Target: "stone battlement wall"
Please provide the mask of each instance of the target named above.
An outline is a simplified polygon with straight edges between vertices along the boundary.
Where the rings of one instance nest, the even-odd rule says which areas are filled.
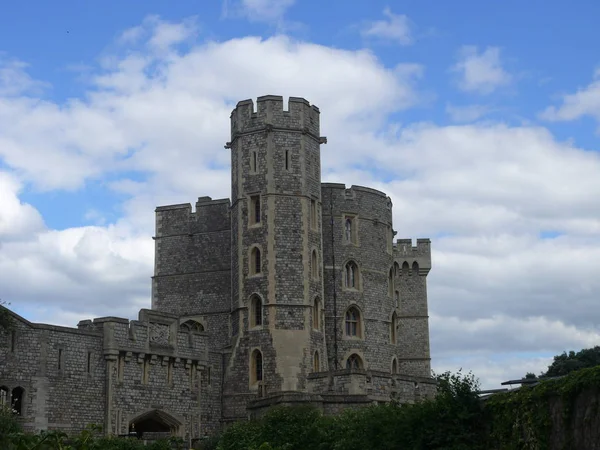
[[[269,95],[258,97],[255,110],[254,102],[250,99],[238,102],[231,115],[231,131],[232,141],[241,134],[250,133],[263,130],[267,126],[274,128],[283,128],[287,131],[293,131],[313,135],[317,140],[319,136],[319,109],[302,98],[290,97],[288,101],[288,110],[284,110],[283,100],[282,96]]]

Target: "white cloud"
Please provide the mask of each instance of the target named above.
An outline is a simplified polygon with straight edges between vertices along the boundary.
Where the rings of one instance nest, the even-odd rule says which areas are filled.
[[[588,86],[578,89],[576,93],[571,94],[567,94],[562,97],[562,104],[558,107],[552,106],[547,108],[541,115],[541,118],[552,121],[567,121],[574,120],[587,115],[591,116],[597,120],[600,120],[600,69],[597,69],[594,74],[594,79]]]
[[[487,106],[474,104],[476,105],[457,106],[448,104],[446,107],[446,112],[449,116],[452,121],[460,123],[468,122],[472,122],[480,119],[491,112],[491,108]]]
[[[488,94],[500,87],[507,85],[512,81],[512,77],[502,66],[500,58],[500,49],[497,47],[488,47],[480,53],[476,46],[463,46],[460,53],[458,62],[453,66],[451,70],[459,74],[458,86],[465,91],[483,94]]]
[[[30,77],[26,71],[28,65],[24,62],[9,58],[6,54],[0,51],[0,97],[15,96],[25,94],[39,94],[47,85]]]
[[[409,45],[413,43],[413,39],[410,21],[406,15],[395,14],[388,8],[384,8],[383,13],[386,19],[369,22],[363,29],[361,33],[364,37],[377,38],[394,42],[403,45]]]
[[[287,10],[294,5],[295,0],[224,0],[223,5],[223,14],[225,17],[234,16],[242,16],[247,18],[252,21],[265,22],[281,22]]]
[[[410,62],[389,69],[369,51],[349,51],[293,40],[284,36],[265,39],[250,37],[198,44],[183,52],[176,44],[193,36],[194,26],[151,19],[120,41],[125,51],[107,55],[101,68],[92,72],[87,93],[79,98],[60,104],[29,97],[0,97],[0,157],[11,172],[0,180],[0,275],[1,297],[23,312],[66,323],[79,316],[111,314],[133,316],[139,307],[149,307],[154,206],[192,201],[198,196],[229,197],[229,152],[222,147],[229,138],[229,114],[237,101],[266,94],[304,96],[322,110],[322,132],[330,142],[322,148],[323,180],[379,187],[392,197],[398,237],[432,237],[434,256],[429,282],[433,362],[434,368],[455,367],[457,358],[471,364],[477,375],[496,382],[489,368],[500,353],[517,373],[500,372],[505,379],[545,369],[547,357],[535,360],[540,369],[521,370],[522,353],[559,353],[569,346],[583,346],[597,338],[594,324],[600,322],[595,306],[600,286],[594,270],[600,265],[600,207],[590,192],[600,192],[599,156],[557,140],[543,127],[512,127],[497,123],[442,127],[423,123],[401,125],[387,122],[391,115],[419,103],[418,81],[423,68]],[[117,206],[124,214],[117,223],[59,230],[46,229],[38,212],[18,197],[25,185],[48,190],[75,189],[111,173],[110,187],[129,199]],[[103,210],[87,210],[89,220],[102,217]],[[561,233],[556,239],[539,239],[542,232]],[[269,61],[274,70],[264,71],[264,61]]]
[[[19,199],[18,196],[23,187],[16,177],[5,171],[0,171],[0,249],[9,241],[27,238],[33,233],[44,228],[43,220],[37,210],[30,205],[22,203]]]

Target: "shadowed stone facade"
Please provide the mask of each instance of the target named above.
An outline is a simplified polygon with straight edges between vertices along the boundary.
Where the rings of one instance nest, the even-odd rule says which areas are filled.
[[[434,394],[436,384],[431,380],[426,280],[431,265],[430,240],[394,240],[391,198],[371,188],[321,182],[320,147],[327,140],[320,135],[319,109],[302,98],[290,98],[286,111],[282,96],[263,96],[256,101],[240,101],[231,116],[231,140],[224,146],[231,151],[231,199],[198,198],[194,211],[189,203],[156,208],[155,269],[152,281],[152,308],[141,310],[137,321],[111,317],[82,321],[74,328],[35,324],[15,315],[15,331],[0,333],[0,401],[15,403],[25,426],[31,430],[58,429],[75,433],[90,423],[101,423],[108,434],[126,434],[132,430],[147,435],[172,433],[194,439],[231,422],[257,416],[275,404],[313,403],[329,414],[348,408],[388,401],[413,402]]]

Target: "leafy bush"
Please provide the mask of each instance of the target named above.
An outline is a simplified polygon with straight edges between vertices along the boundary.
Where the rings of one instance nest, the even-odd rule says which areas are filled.
[[[448,372],[438,376],[438,393],[435,399],[412,405],[384,404],[358,409],[348,410],[337,416],[324,416],[317,410],[311,407],[282,407],[271,410],[260,420],[238,423],[225,430],[218,445],[218,450],[294,450],[298,449],[331,450],[358,450],[371,449],[375,450],[418,449],[486,449],[486,429],[482,408],[478,396],[478,385],[473,375],[453,374]]]

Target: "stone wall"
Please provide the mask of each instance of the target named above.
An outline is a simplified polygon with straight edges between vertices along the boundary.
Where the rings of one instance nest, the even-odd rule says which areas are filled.
[[[425,377],[431,374],[430,361],[428,312],[426,277],[431,268],[431,251],[429,239],[417,239],[417,245],[413,247],[411,239],[403,239],[396,242],[393,249],[394,263],[394,288],[398,297],[398,339],[401,344],[398,350],[398,369],[399,373]]]
[[[26,430],[36,431],[48,429],[59,429],[68,433],[80,431],[89,423],[104,424],[105,370],[102,348],[102,335],[96,332],[48,325],[30,323],[16,315],[12,315],[15,326],[14,332],[0,332],[0,387],[5,386],[11,394],[14,388],[20,387],[24,390],[22,399],[21,414],[23,424]]]
[[[352,354],[358,355],[362,361],[362,368],[383,371],[391,371],[392,358],[398,356],[399,346],[391,340],[392,314],[397,313],[388,283],[389,270],[393,267],[392,246],[392,219],[391,200],[383,193],[372,189],[356,186],[346,189],[345,184],[322,184],[324,253],[325,268],[324,272],[326,307],[325,321],[327,329],[329,364],[332,369],[345,367],[348,357]],[[359,311],[359,329],[356,336],[349,335],[345,329],[346,314],[351,307]],[[355,286],[348,286],[346,265],[355,263],[357,267]],[[334,321],[337,326],[337,363],[335,359]],[[337,302],[337,311],[335,314],[333,305],[334,289]],[[351,220],[351,229],[347,230],[346,220]]]

